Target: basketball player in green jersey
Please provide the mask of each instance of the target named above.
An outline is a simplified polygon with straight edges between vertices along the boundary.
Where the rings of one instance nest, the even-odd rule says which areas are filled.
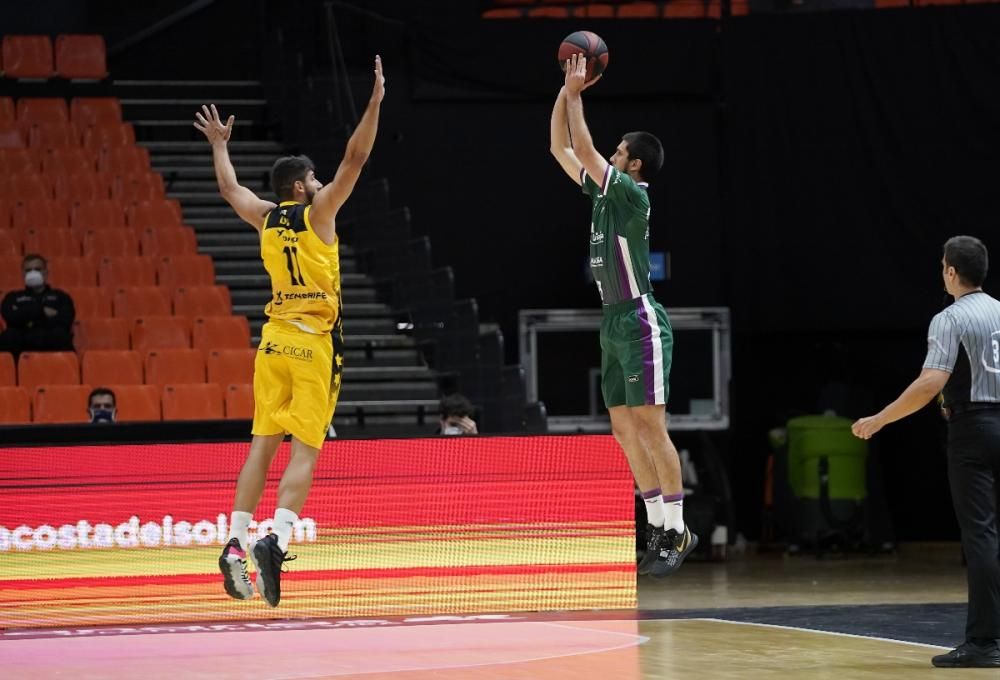
[[[609,412],[614,436],[624,451],[647,508],[647,551],[637,570],[658,577],[673,573],[699,542],[683,521],[683,492],[679,456],[667,432],[665,407],[668,395],[673,340],[671,327],[664,309],[652,296],[649,274],[649,203],[646,181],[661,169],[664,153],[660,141],[647,131],[625,134],[609,161],[596,151],[584,118],[581,93],[597,79],[586,82],[586,59],[576,54],[566,64],[565,83],[556,100],[550,126],[551,152],[564,170],[593,201],[590,236],[590,265],[602,299],[603,317],[600,334],[602,353],[602,393]]]

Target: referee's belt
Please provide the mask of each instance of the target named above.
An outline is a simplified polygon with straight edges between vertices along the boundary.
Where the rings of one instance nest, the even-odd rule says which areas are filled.
[[[951,416],[959,415],[968,412],[986,410],[1000,410],[1000,402],[961,402],[947,405],[946,408]]]

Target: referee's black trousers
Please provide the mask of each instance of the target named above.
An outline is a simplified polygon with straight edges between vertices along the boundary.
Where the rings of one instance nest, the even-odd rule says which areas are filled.
[[[968,591],[968,606],[966,639],[981,638],[1000,638],[1000,554],[996,522],[997,486],[1000,475],[1000,408],[967,412],[952,416],[948,429],[948,461],[950,488],[957,519],[961,530],[961,540],[967,563]]]

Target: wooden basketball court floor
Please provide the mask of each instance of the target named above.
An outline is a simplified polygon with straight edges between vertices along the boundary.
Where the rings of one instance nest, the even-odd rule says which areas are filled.
[[[0,630],[0,677],[73,680],[243,678],[286,680],[326,678],[484,680],[563,679],[727,678],[801,680],[843,678],[918,679],[958,673],[962,678],[1000,678],[998,669],[947,671],[931,668],[930,657],[959,643],[964,631],[966,583],[957,545],[905,545],[897,556],[815,560],[812,556],[750,556],[721,563],[688,563],[672,578],[658,582],[640,578],[638,610],[429,616],[379,619],[282,620],[146,627]]]

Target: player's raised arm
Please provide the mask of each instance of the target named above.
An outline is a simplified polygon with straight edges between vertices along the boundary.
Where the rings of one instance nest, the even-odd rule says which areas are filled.
[[[205,135],[212,147],[214,168],[221,195],[243,220],[260,230],[265,216],[268,212],[276,207],[274,203],[261,199],[249,189],[239,184],[234,168],[229,157],[227,144],[232,132],[235,117],[231,115],[225,123],[222,122],[214,104],[209,108],[202,105],[202,112],[196,112],[194,126]]]
[[[565,81],[566,109],[573,151],[587,173],[598,186],[606,187],[607,172],[610,166],[608,162],[596,149],[584,118],[581,92],[592,83],[586,83],[586,59],[581,55],[573,55],[567,64]]]
[[[553,109],[550,124],[550,151],[564,171],[578,184],[582,184],[581,175],[582,165],[573,150],[569,132],[566,111],[566,94],[565,87],[562,87],[557,97]]]
[[[348,141],[344,156],[332,181],[315,194],[312,204],[310,220],[319,233],[325,228],[334,228],[336,215],[351,193],[373,147],[378,127],[380,108],[385,92],[385,81],[380,56],[375,56],[375,74],[373,90],[367,106],[358,126]]]

